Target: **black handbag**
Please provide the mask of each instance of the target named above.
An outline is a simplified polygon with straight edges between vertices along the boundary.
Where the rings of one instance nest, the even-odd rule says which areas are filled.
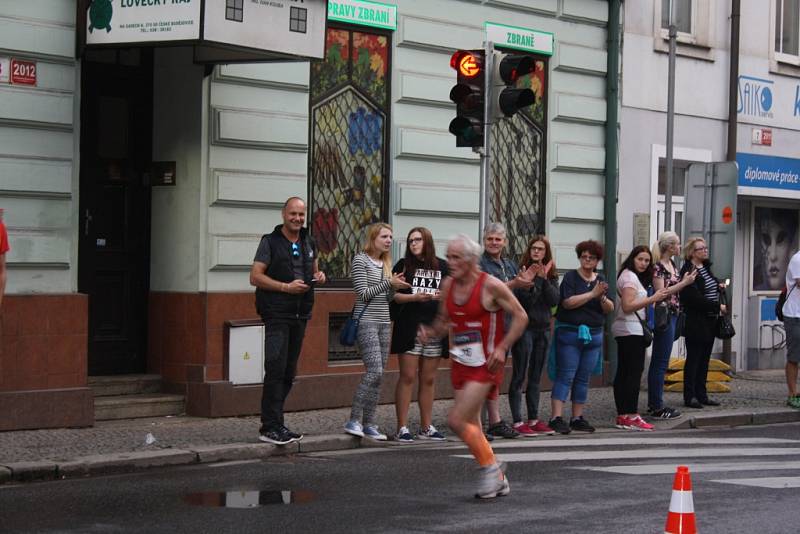
[[[726,339],[730,339],[736,335],[735,330],[730,319],[730,309],[728,314],[720,314],[717,320],[715,337],[725,340]],[[720,293],[720,304],[727,304],[727,300],[724,288]]]
[[[347,346],[349,347],[355,345],[360,321],[367,307],[366,303],[356,319],[353,317],[352,313],[343,326],[340,332],[339,341],[342,346]],[[353,310],[355,310],[355,305]]]
[[[669,326],[671,318],[671,311],[668,304],[663,301],[658,303],[654,307],[654,315],[655,331],[664,332]]]
[[[654,338],[653,331],[650,327],[646,320],[644,320],[639,316],[638,312],[634,312],[641,325],[643,333],[643,339],[645,347],[649,347],[652,343]]]
[[[674,336],[674,340],[676,340],[683,336],[684,331],[686,322],[686,316],[685,312],[681,311],[677,317],[675,331]]]

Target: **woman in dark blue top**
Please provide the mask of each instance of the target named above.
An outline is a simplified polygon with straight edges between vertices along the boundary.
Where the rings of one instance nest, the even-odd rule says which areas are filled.
[[[603,246],[594,240],[580,242],[575,248],[580,264],[578,269],[566,273],[560,286],[560,302],[556,316],[555,346],[556,356],[556,373],[551,395],[552,418],[548,425],[557,432],[567,434],[572,430],[590,432],[595,430],[582,415],[588,395],[589,378],[602,353],[604,315],[614,310],[614,302],[606,296],[608,285],[602,276],[594,271],[603,255]],[[569,395],[572,402],[572,417],[569,425],[562,419],[563,407]]]

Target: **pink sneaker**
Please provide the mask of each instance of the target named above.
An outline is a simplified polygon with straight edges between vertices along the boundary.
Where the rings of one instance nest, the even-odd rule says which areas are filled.
[[[521,437],[525,437],[530,438],[538,436],[529,426],[529,425],[523,422],[513,423],[513,428],[519,433]]]
[[[655,427],[653,425],[646,422],[637,414],[636,416],[627,418],[628,425],[628,429],[638,431],[653,431]]]
[[[630,425],[629,418],[625,416],[617,416],[616,420],[615,425],[616,428],[626,430],[630,428]]]
[[[543,421],[539,420],[533,420],[528,422],[529,427],[535,434],[540,435],[554,435],[556,432]]]

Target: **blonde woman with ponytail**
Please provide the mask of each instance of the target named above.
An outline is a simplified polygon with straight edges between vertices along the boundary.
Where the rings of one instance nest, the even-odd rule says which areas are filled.
[[[660,234],[658,240],[653,247],[653,260],[654,264],[653,283],[654,290],[666,289],[668,297],[665,301],[668,312],[668,320],[665,328],[654,330],[651,360],[648,372],[648,412],[651,417],[659,419],[673,419],[681,416],[680,412],[663,404],[664,379],[670,358],[675,335],[675,328],[680,305],[678,294],[683,288],[695,282],[696,272],[690,271],[681,278],[672,257],[679,256],[681,251],[680,238],[675,232],[667,231]]]
[[[389,355],[391,326],[389,310],[389,303],[393,298],[395,290],[409,288],[403,273],[392,274],[391,250],[393,235],[391,226],[385,223],[376,223],[369,227],[363,252],[357,254],[352,261],[351,275],[357,299],[353,315],[360,318],[357,336],[357,345],[365,367],[365,373],[355,393],[350,418],[344,427],[345,433],[384,442],[388,437],[380,431],[374,420],[383,373]]]

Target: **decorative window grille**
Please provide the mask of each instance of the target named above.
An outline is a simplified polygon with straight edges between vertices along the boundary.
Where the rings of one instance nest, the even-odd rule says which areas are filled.
[[[372,223],[385,220],[388,201],[388,138],[390,70],[389,66],[390,36],[385,34],[330,27],[327,31],[325,59],[311,63],[309,190],[311,232],[319,248],[319,265],[334,285],[347,285],[352,257],[363,248],[366,227]]]
[[[546,90],[547,61],[537,59],[534,72],[518,80],[517,87],[532,89],[537,97],[534,104],[518,113],[509,120],[500,121],[493,129],[492,181],[490,187],[492,203],[488,212],[490,221],[500,221],[506,226],[509,241],[506,254],[515,261],[519,260],[532,236],[545,231],[545,208],[546,186],[545,161],[547,103]]]

